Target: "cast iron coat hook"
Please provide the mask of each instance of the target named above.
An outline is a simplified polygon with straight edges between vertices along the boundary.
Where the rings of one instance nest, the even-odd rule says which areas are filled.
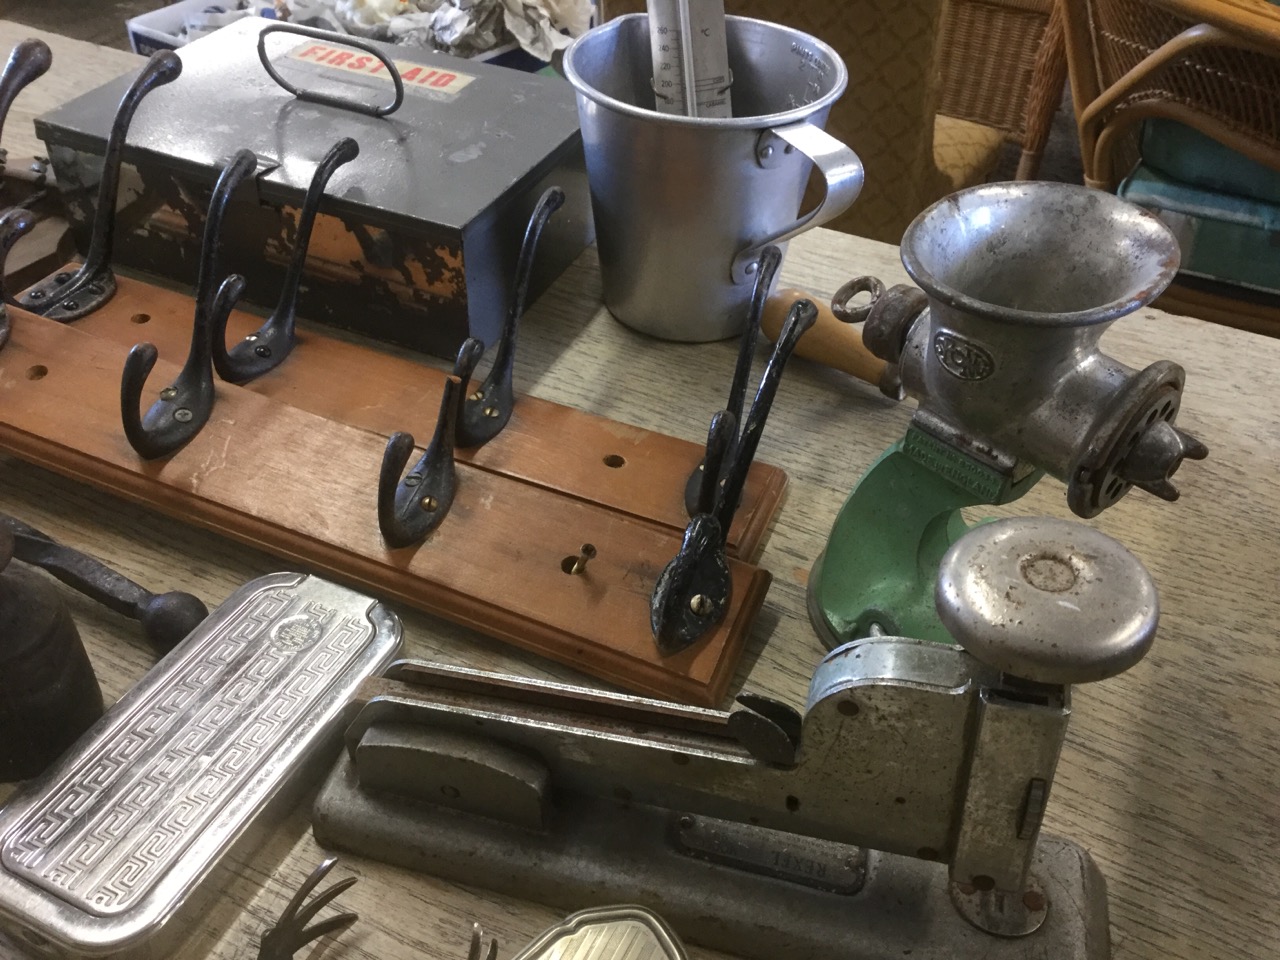
[[[671,655],[692,645],[723,619],[730,603],[732,583],[725,555],[726,540],[784,368],[799,339],[815,322],[818,310],[811,301],[801,299],[792,306],[761,379],[744,427],[734,441],[734,419],[726,410],[713,417],[704,470],[699,474],[698,494],[681,549],[658,578],[651,601],[651,628],[661,654]]]
[[[126,359],[121,386],[121,409],[124,432],[131,446],[143,459],[156,459],[174,453],[192,440],[208,421],[213,408],[214,390],[211,360],[212,334],[221,316],[221,324],[244,291],[245,281],[239,274],[226,277],[210,304],[197,303],[191,345],[186,363],[173,384],[161,391],[158,399],[142,417],[139,412],[144,385],[157,359],[158,351],[151,342],[134,345]]]
[[[0,145],[7,115],[14,100],[25,87],[48,71],[52,61],[52,54],[47,44],[38,39],[28,39],[16,44],[0,72]],[[6,306],[7,296],[4,289],[5,259],[13,244],[35,224],[35,217],[22,207],[13,207],[0,213],[0,350],[7,342],[11,331]],[[3,151],[0,151],[0,173],[4,167]]]
[[[720,486],[716,510],[723,534],[727,535],[740,502],[746,479],[769,415],[785,366],[801,337],[813,326],[818,314],[816,306],[810,300],[802,299],[792,306],[763,373],[750,409],[724,473],[724,481]]]
[[[13,207],[0,214],[0,349],[3,349],[9,338],[11,326],[4,294],[4,280],[7,255],[12,246],[17,240],[31,229],[35,221],[34,215],[23,207]]]
[[[456,437],[460,420],[464,387],[483,351],[483,343],[475,338],[468,338],[461,347],[452,374],[445,380],[437,423],[432,440],[415,466],[402,479],[401,475],[413,451],[415,438],[409,433],[397,432],[391,436],[385,449],[378,482],[378,521],[384,539],[391,548],[405,547],[420,542],[445,519],[454,500],[457,484],[454,457]]]
[[[734,441],[736,423],[732,412],[722,410],[713,417],[709,431],[704,460],[707,469],[697,475],[700,479],[694,514],[687,527],[680,550],[659,575],[651,600],[651,629],[660,652],[667,656],[685,648],[723,617],[731,592],[731,575],[723,548],[724,538],[715,511],[719,473]]]
[[[214,398],[212,348],[214,331],[225,327],[226,317],[244,291],[245,281],[239,274],[225,278],[214,295],[212,290],[223,221],[230,196],[238,185],[256,169],[257,158],[251,150],[240,150],[223,169],[213,191],[203,233],[201,259],[195,294],[195,316],[191,345],[185,365],[174,383],[160,392],[160,396],[144,416],[138,416],[143,388],[157,358],[157,349],[149,342],[134,346],[126,359],[121,386],[121,414],[126,437],[140,457],[155,459],[175,452],[195,437],[211,415]]]
[[[733,416],[735,423],[742,425],[746,390],[759,336],[760,321],[767,298],[782,260],[781,250],[776,246],[768,245],[761,252],[746,325],[742,337],[726,409]],[[697,511],[696,506],[702,475],[706,464],[699,464],[688,480],[685,491],[686,512],[692,517]],[[725,459],[723,469],[727,469],[732,457]],[[736,436],[733,441],[735,446],[738,442]],[[723,481],[722,475],[716,479]]]
[[[216,329],[213,342],[213,365],[219,376],[226,381],[238,384],[250,381],[281,364],[294,348],[297,300],[313,226],[326,187],[335,170],[358,157],[359,147],[354,139],[343,138],[333,145],[317,167],[299,213],[294,248],[275,311],[256,332],[228,350],[225,345],[225,317]]]
[[[61,272],[39,283],[20,298],[19,305],[32,312],[62,322],[68,322],[87,315],[109,300],[116,290],[116,282],[110,266],[115,215],[123,152],[129,126],[138,107],[149,92],[176,79],[182,71],[181,61],[173,51],[165,50],[154,53],[121,99],[108,139],[99,187],[92,233],[85,260],[74,274]]]
[[[52,61],[52,54],[47,44],[35,38],[19,42],[12,50],[6,63],[0,73],[0,136],[12,102],[22,89],[48,71]]]
[[[565,203],[565,193],[561,188],[552,186],[542,194],[529,220],[518,259],[513,297],[496,350],[493,366],[481,387],[468,395],[469,384],[467,378],[463,380],[464,404],[458,424],[456,443],[461,448],[478,447],[497,436],[509,421],[514,405],[513,372],[518,326],[524,311],[534,258],[541,234],[550,216]]]

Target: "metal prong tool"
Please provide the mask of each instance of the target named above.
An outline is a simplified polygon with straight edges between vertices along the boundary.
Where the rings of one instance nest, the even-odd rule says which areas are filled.
[[[318,894],[307,904],[306,899],[325,878],[337,862],[337,857],[329,857],[314,869],[295,893],[275,924],[262,933],[257,960],[291,960],[297,952],[309,944],[326,936],[337,934],[357,921],[359,917],[355,912],[345,912],[313,924],[311,922],[322,909],[357,882],[357,878],[350,877],[336,883]]]
[[[114,227],[123,155],[129,127],[136,112],[145,97],[154,89],[177,79],[182,69],[181,61],[172,50],[161,50],[153,55],[121,98],[106,147],[90,242],[83,264],[74,272],[60,272],[34,286],[20,297],[17,304],[27,310],[60,322],[69,322],[89,314],[108,301],[116,292],[116,280],[111,268]]]

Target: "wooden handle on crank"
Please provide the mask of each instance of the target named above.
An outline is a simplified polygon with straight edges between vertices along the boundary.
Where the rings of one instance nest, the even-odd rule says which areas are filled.
[[[793,304],[802,297],[814,301],[818,308],[818,317],[812,328],[801,337],[796,348],[797,355],[848,373],[876,387],[880,387],[887,363],[873,354],[863,344],[860,329],[837,319],[828,304],[796,288],[783,288],[774,292],[766,302],[761,319],[761,330],[772,340],[776,340],[787,315]]]

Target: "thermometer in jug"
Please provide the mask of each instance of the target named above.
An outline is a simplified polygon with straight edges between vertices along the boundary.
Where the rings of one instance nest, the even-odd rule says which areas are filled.
[[[728,63],[723,0],[647,0],[654,77],[653,82],[657,111],[667,114],[717,118],[732,117],[729,89],[732,81]]]

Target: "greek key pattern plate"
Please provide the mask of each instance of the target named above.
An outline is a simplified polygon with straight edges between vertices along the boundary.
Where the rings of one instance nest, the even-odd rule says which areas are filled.
[[[90,913],[109,917],[130,909],[173,867],[192,843],[224,816],[234,818],[270,785],[272,758],[289,748],[293,736],[331,684],[357,659],[375,631],[370,623],[282,588],[253,594],[239,610],[191,647],[186,640],[179,663],[158,666],[166,675],[129,706],[112,731],[9,831],[0,854],[8,870]]]

